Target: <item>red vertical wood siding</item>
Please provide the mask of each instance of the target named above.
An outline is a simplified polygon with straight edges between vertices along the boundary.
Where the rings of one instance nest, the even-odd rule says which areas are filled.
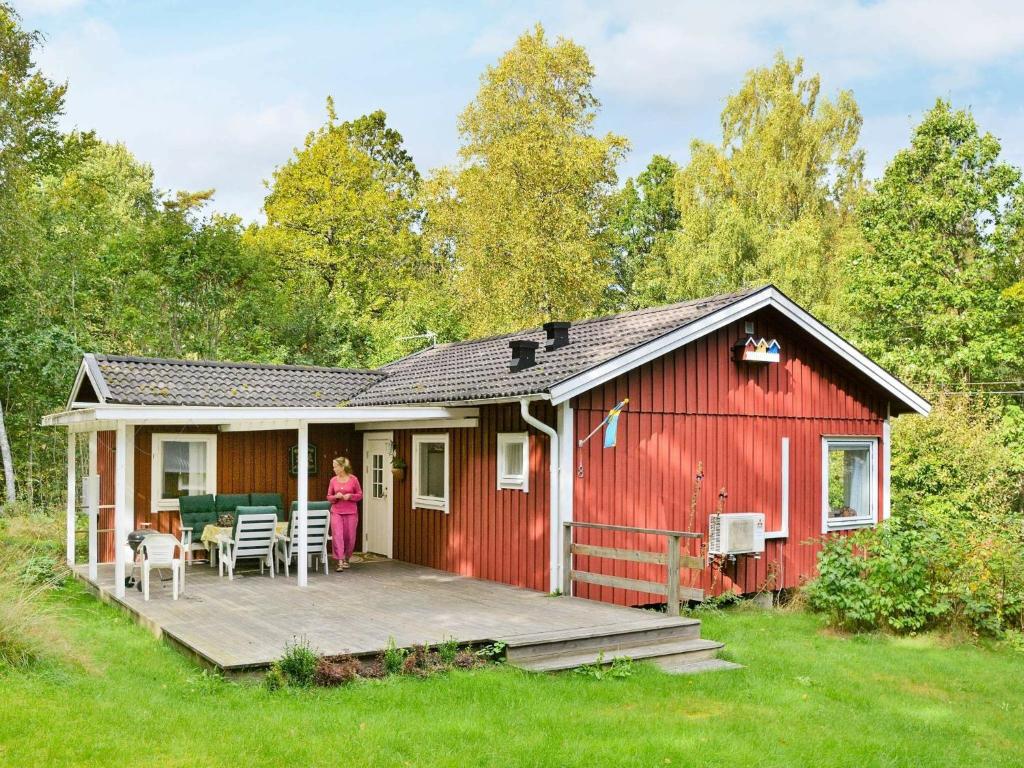
[[[549,439],[521,421],[518,405],[481,406],[478,427],[446,430],[396,430],[394,434],[396,454],[411,465],[403,481],[394,482],[394,557],[402,560],[465,575],[546,591],[548,587],[549,507]],[[449,513],[411,507],[412,434],[449,433],[449,464],[450,496]],[[529,456],[530,470],[529,491],[497,490],[497,433],[527,431],[530,435]],[[531,413],[549,424],[554,424],[554,409],[545,403],[534,403]]]
[[[281,494],[287,510],[297,497],[297,478],[289,474],[289,449],[298,442],[295,430],[219,432],[217,440],[217,493],[269,492]],[[151,465],[152,435],[171,433],[189,434],[218,432],[215,427],[160,426],[135,428],[134,495],[134,527],[148,524],[153,530],[180,534],[178,512],[166,511],[152,513]],[[318,462],[315,475],[309,478],[307,487],[309,500],[325,499],[329,478],[333,475],[332,460],[338,456],[349,456],[355,473],[361,477],[362,453],[362,437],[349,425],[310,425],[309,442],[317,447]],[[101,505],[113,505],[114,485],[115,435],[113,431],[98,433],[98,469],[101,479]],[[103,562],[113,561],[113,533],[99,534],[98,558]],[[113,529],[113,506],[100,511],[100,529]]]
[[[781,528],[781,440],[789,437],[789,538],[769,541],[761,558],[743,557],[723,571],[687,572],[688,583],[713,594],[728,590],[750,593],[766,587],[793,587],[814,574],[818,547],[809,540],[821,538],[822,483],[821,438],[826,435],[854,435],[881,438],[886,410],[885,396],[870,382],[776,312],[767,309],[753,316],[757,337],[778,338],[783,348],[780,364],[738,364],[732,360],[732,345],[745,334],[740,321],[573,399],[576,435],[587,435],[617,402],[628,396],[631,402],[620,417],[618,447],[604,450],[599,434],[576,454],[574,465],[583,467],[583,477],[575,479],[574,510],[575,520],[681,530],[690,530],[690,503],[698,461],[703,463],[705,478],[693,528],[707,536],[708,515],[716,508],[719,489],[727,489],[727,512],[763,512],[769,532]],[[664,568],[584,557],[577,559],[579,569],[663,581]],[[654,550],[665,544],[657,537],[580,530],[576,535],[579,542]],[[625,604],[656,603],[657,595],[578,583],[578,595]],[[881,449],[879,445],[879,515],[882,507]],[[682,551],[698,555],[700,545],[690,542]]]
[[[576,437],[588,434],[620,399],[631,398],[620,419],[618,448],[605,450],[599,434],[574,455],[574,501],[575,520],[686,530],[697,462],[703,462],[705,481],[693,527],[706,535],[708,514],[715,509],[719,488],[727,489],[726,511],[763,511],[769,531],[781,525],[781,439],[789,438],[789,538],[770,541],[761,559],[744,557],[726,570],[691,573],[689,583],[711,593],[795,586],[814,573],[817,547],[807,541],[821,536],[821,438],[825,435],[859,435],[881,438],[887,403],[884,392],[773,309],[754,314],[756,337],[778,338],[783,348],[780,364],[736,364],[732,359],[731,345],[745,336],[742,321],[646,364],[574,399]],[[476,429],[394,430],[395,454],[411,464],[404,480],[394,480],[394,556],[399,559],[456,573],[546,591],[549,584],[549,439],[522,422],[517,404],[481,405]],[[279,491],[288,505],[296,496],[296,480],[287,474],[287,450],[296,440],[294,431],[220,433],[218,440],[218,492]],[[449,436],[450,513],[411,508],[412,434],[446,432]],[[323,498],[335,455],[348,454],[361,477],[362,436],[349,426],[311,426],[310,439],[319,449],[318,475],[309,482],[310,499]],[[497,433],[524,431],[530,433],[530,491],[497,490]],[[179,431],[164,427],[136,429],[135,523],[154,522],[157,530],[176,530],[177,515],[150,513],[150,453],[152,432]],[[659,580],[657,567],[579,557],[580,569]],[[660,540],[589,530],[578,534],[578,540],[602,545],[654,549]],[[654,603],[658,597],[638,592],[578,584],[579,595],[626,604]],[[101,504],[113,501],[113,433],[100,433]],[[554,426],[556,409],[546,403],[533,403],[533,415]],[[112,510],[101,513],[101,527],[112,527]],[[113,549],[101,539],[101,553],[109,560]],[[883,491],[879,476],[879,511]]]

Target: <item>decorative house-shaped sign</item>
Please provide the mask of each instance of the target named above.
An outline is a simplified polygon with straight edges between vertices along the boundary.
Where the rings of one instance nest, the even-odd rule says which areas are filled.
[[[738,342],[733,346],[735,361],[742,362],[776,363],[780,361],[781,346],[776,339],[768,341],[763,338],[756,340],[752,336]]]

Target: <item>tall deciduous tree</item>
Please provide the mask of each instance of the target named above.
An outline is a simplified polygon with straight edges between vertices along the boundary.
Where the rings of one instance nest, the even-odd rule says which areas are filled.
[[[437,174],[430,189],[429,228],[433,250],[454,259],[454,284],[469,333],[476,335],[511,330],[552,318],[570,319],[591,313],[602,304],[612,276],[608,249],[602,238],[606,225],[608,200],[616,179],[616,166],[626,150],[626,140],[612,134],[595,136],[593,126],[599,104],[592,91],[594,70],[583,48],[561,37],[551,44],[540,25],[519,38],[513,48],[483,74],[477,96],[459,118],[461,166]]]
[[[833,101],[822,96],[819,76],[805,76],[802,59],[788,61],[780,52],[772,66],[749,72],[740,91],[729,98],[721,115],[722,141],[717,145],[695,140],[689,164],[676,176],[676,202],[681,220],[663,274],[656,263],[645,278],[652,291],[651,300],[689,298],[727,291],[758,282],[773,282],[802,304],[828,316],[841,271],[836,266],[857,236],[853,210],[862,181],[863,152],[856,147],[862,118],[850,91],[841,91]]]
[[[1000,160],[1000,142],[989,133],[982,134],[971,114],[939,99],[914,132],[910,147],[897,153],[871,195],[860,206],[866,249],[852,264],[851,306],[864,347],[884,364],[917,381],[971,381],[1019,377],[1024,367],[1024,337],[1020,332],[1021,304],[1010,289],[1021,277],[1021,245],[1024,198],[1020,170]]]
[[[612,265],[615,283],[612,288],[612,304],[618,307],[633,308],[644,306],[649,300],[648,293],[661,293],[661,285],[648,286],[643,283],[643,275],[664,273],[666,252],[673,234],[679,223],[679,212],[674,199],[675,177],[680,167],[666,156],[655,155],[642,173],[635,179],[628,179],[622,189],[614,198],[608,236],[612,247]]]
[[[10,402],[12,376],[5,362],[14,359],[13,341],[37,328],[39,321],[31,306],[36,292],[29,276],[38,274],[36,255],[38,242],[29,192],[31,184],[52,160],[60,144],[56,122],[63,109],[65,87],[48,80],[36,68],[33,57],[40,35],[21,30],[19,18],[10,5],[0,1],[0,252],[3,262],[0,272],[0,378],[7,386],[0,390],[0,401]],[[0,407],[0,457],[3,462],[5,497],[9,503],[16,499],[15,474],[4,414]]]
[[[288,163],[276,170],[265,206],[267,225],[256,232],[254,246],[277,257],[291,273],[289,284],[304,298],[301,316],[294,316],[293,339],[297,340],[295,358],[323,363],[368,364],[374,360],[374,341],[382,323],[407,294],[409,281],[415,279],[423,265],[418,230],[423,215],[418,205],[419,174],[397,131],[387,126],[385,113],[378,111],[353,121],[339,123],[329,100],[327,124],[307,136],[305,143]]]

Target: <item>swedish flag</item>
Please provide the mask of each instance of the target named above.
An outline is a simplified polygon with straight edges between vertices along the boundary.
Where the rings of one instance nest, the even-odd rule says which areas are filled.
[[[604,448],[614,448],[617,443],[617,426],[620,413],[628,402],[628,397],[612,408],[605,420],[606,427],[604,438]]]

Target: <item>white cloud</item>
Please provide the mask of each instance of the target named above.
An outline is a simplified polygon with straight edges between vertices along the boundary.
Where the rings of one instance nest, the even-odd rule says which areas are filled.
[[[541,7],[538,13],[552,34],[567,35],[586,47],[597,68],[600,87],[625,99],[655,105],[693,104],[736,84],[746,69],[767,63],[775,50],[783,49],[789,56],[803,55],[821,71],[835,76],[840,82],[886,77],[895,69],[923,66],[931,68],[933,81],[953,89],[976,84],[981,69],[1024,54],[1024,5],[981,0],[967,5],[958,0],[884,0],[874,3],[841,0],[825,3],[796,0],[772,3],[703,2],[699,0],[636,3],[625,0],[578,0],[553,10]],[[479,33],[469,47],[469,53],[498,55],[532,22],[527,10],[498,18]]]
[[[121,141],[155,169],[158,184],[167,189],[217,188],[216,208],[258,218],[265,191],[261,183],[324,118],[324,96],[334,93],[340,116],[347,117],[384,107],[423,171],[454,160],[457,143],[455,116],[473,96],[479,74],[539,19],[552,36],[569,36],[587,49],[597,70],[596,93],[603,103],[600,127],[627,136],[635,146],[624,172],[636,173],[656,151],[684,161],[691,138],[717,139],[717,115],[748,69],[769,63],[775,50],[806,57],[809,71],[821,72],[826,93],[852,87],[866,114],[862,141],[869,151],[869,171],[879,171],[895,149],[905,145],[911,126],[938,95],[975,107],[982,126],[1005,138],[1008,152],[1024,121],[1009,102],[1006,83],[1024,69],[1024,6],[885,0],[879,2],[788,0],[772,3],[571,0],[563,4],[493,5],[438,14],[381,8],[358,15],[301,9],[239,21],[210,4],[187,26],[162,31],[159,23],[116,3],[92,3],[76,13],[25,22],[49,33],[38,58],[48,76],[69,82],[66,127],[95,128],[106,141]],[[82,0],[25,0],[22,9],[71,9]]]

